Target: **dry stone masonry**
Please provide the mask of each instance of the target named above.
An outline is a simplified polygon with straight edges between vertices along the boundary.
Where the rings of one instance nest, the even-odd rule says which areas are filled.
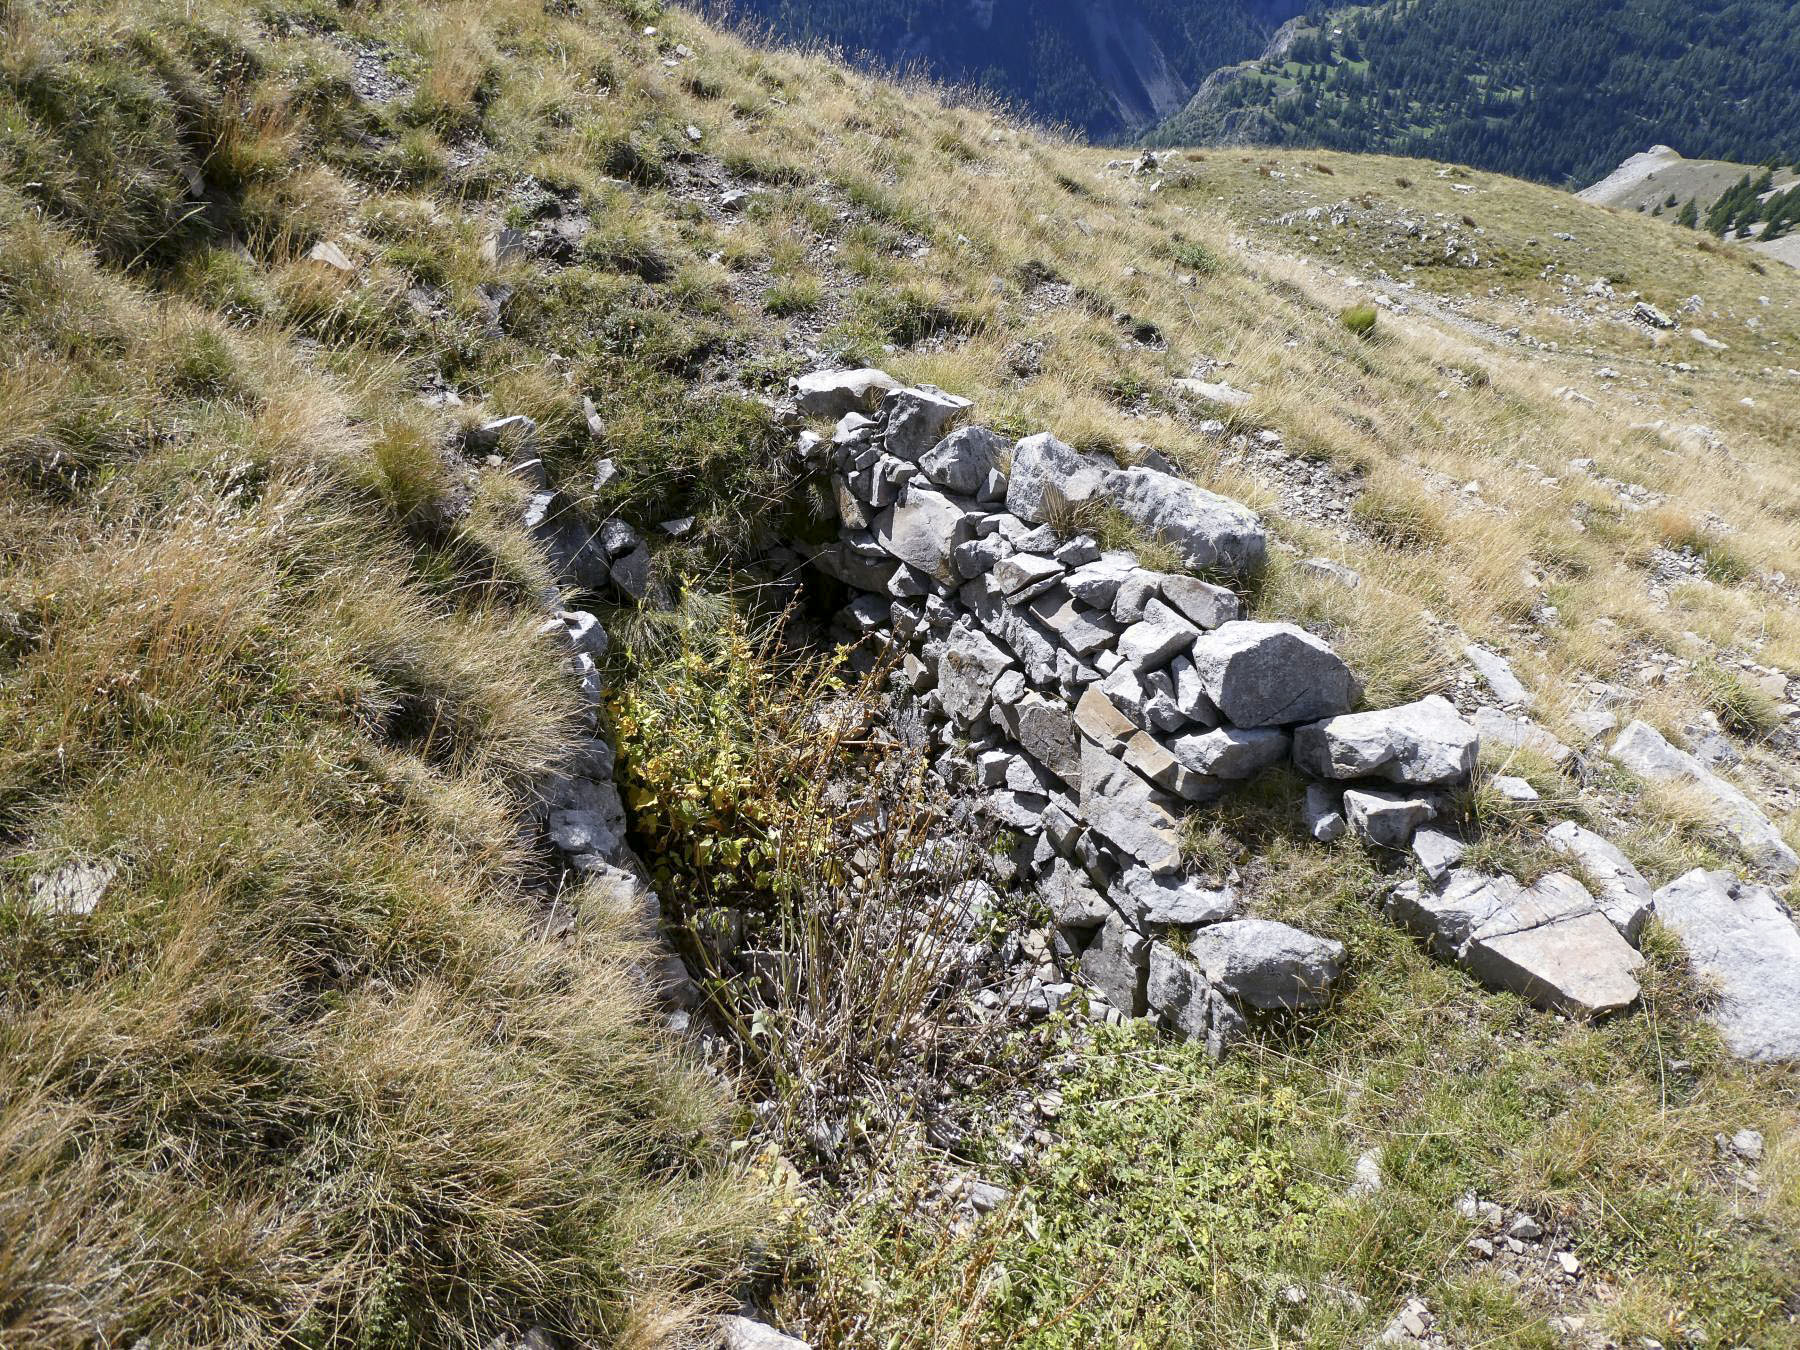
[[[1181,479],[1161,458],[1127,468],[1083,454],[1046,432],[1013,441],[975,423],[970,400],[865,369],[808,374],[793,385],[802,414],[837,421],[832,436],[802,435],[801,458],[828,479],[842,529],[811,561],[856,593],[844,614],[852,634],[892,645],[901,682],[937,738],[937,772],[1021,841],[1012,858],[1054,919],[1056,958],[1119,1015],[1149,1018],[1220,1051],[1258,1013],[1320,1005],[1342,974],[1340,945],[1247,913],[1237,888],[1191,875],[1181,848],[1185,814],[1281,762],[1308,776],[1300,823],[1321,843],[1352,835],[1378,847],[1413,851],[1418,874],[1391,889],[1386,910],[1445,958],[1543,1008],[1589,1017],[1623,1009],[1638,999],[1639,937],[1656,902],[1675,894],[1698,958],[1742,990],[1718,1015],[1747,1055],[1800,1054],[1800,1037],[1755,985],[1752,937],[1800,940],[1774,896],[1723,877],[1684,880],[1657,896],[1618,848],[1572,821],[1556,825],[1545,841],[1581,875],[1555,872],[1530,885],[1463,866],[1464,842],[1439,829],[1448,791],[1472,781],[1483,736],[1563,762],[1572,752],[1519,712],[1532,698],[1500,656],[1474,647],[1467,654],[1500,704],[1467,720],[1443,697],[1361,712],[1356,678],[1325,642],[1295,625],[1250,620],[1229,585],[1261,567],[1269,544],[1260,520],[1245,507]],[[1711,791],[1723,824],[1772,874],[1786,874],[1792,856],[1754,806],[1637,723],[1612,753],[1646,777],[1679,777]],[[1174,552],[1189,572],[1161,573],[1079,530],[1097,512],[1115,512]],[[1534,798],[1525,780],[1495,779],[1497,789]]]
[[[1229,585],[1261,567],[1269,543],[1254,512],[1182,479],[1159,456],[1127,469],[1082,453],[1045,432],[1013,441],[974,423],[970,401],[933,388],[908,388],[879,370],[825,371],[795,381],[802,413],[837,420],[833,435],[803,434],[801,457],[830,479],[841,535],[812,559],[857,594],[845,612],[853,633],[894,645],[904,685],[941,746],[937,772],[1021,841],[1013,859],[1055,920],[1055,956],[1121,1016],[1145,1016],[1219,1051],[1258,1013],[1320,1005],[1343,973],[1340,945],[1247,913],[1237,888],[1191,876],[1181,848],[1185,815],[1274,765],[1289,762],[1310,780],[1300,808],[1303,829],[1324,844],[1349,834],[1377,847],[1412,851],[1417,873],[1389,890],[1387,913],[1486,983],[1561,1013],[1594,1017],[1627,1008],[1640,997],[1638,940],[1657,909],[1723,995],[1713,1015],[1735,1052],[1756,1059],[1800,1059],[1800,991],[1784,973],[1800,969],[1800,932],[1774,893],[1723,874],[1694,873],[1656,893],[1615,845],[1571,820],[1550,829],[1545,844],[1571,864],[1530,884],[1464,866],[1465,842],[1440,829],[1449,791],[1472,781],[1483,738],[1565,764],[1573,752],[1522,713],[1533,697],[1501,656],[1475,646],[1464,652],[1497,702],[1467,720],[1443,697],[1361,712],[1356,678],[1325,642],[1295,625],[1250,620]],[[1749,799],[1642,723],[1630,724],[1610,753],[1645,779],[1686,783],[1712,805],[1720,826],[1760,871],[1784,881],[1796,872],[1795,855]],[[1079,531],[1095,511],[1115,512],[1174,552],[1189,572],[1161,573]],[[1535,801],[1525,779],[1495,777],[1496,791]]]
[[[1443,811],[1443,791],[1470,780],[1480,738],[1448,701],[1431,697],[1400,708],[1358,712],[1355,676],[1325,642],[1293,624],[1251,621],[1227,581],[1252,574],[1265,560],[1268,538],[1256,514],[1153,463],[1120,469],[1040,432],[1014,442],[972,422],[970,401],[932,388],[907,388],[877,370],[816,373],[795,382],[802,412],[838,420],[830,441],[808,432],[800,450],[829,480],[843,530],[813,561],[858,593],[845,612],[853,632],[898,644],[900,678],[935,731],[940,775],[975,796],[990,819],[1022,840],[1015,855],[1054,919],[1058,958],[1121,1015],[1149,1017],[1220,1050],[1258,1013],[1320,1005],[1343,973],[1340,944],[1247,913],[1238,890],[1191,875],[1182,851],[1183,816],[1278,763],[1292,763],[1315,781],[1307,793],[1307,827],[1322,841],[1350,832],[1398,849]],[[1447,952],[1556,1007],[1616,1008],[1634,999],[1636,951],[1598,916],[1619,946],[1569,956],[1568,923],[1551,938],[1535,929],[1603,911],[1599,902],[1563,891],[1532,904],[1511,893],[1491,906]],[[1096,509],[1116,511],[1206,577],[1154,571],[1123,550],[1103,550],[1074,524]]]

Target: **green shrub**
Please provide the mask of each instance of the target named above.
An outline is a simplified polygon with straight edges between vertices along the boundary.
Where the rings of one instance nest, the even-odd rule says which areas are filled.
[[[1340,313],[1339,321],[1348,330],[1360,338],[1370,337],[1376,329],[1378,314],[1376,307],[1371,304],[1362,304],[1346,308]]]

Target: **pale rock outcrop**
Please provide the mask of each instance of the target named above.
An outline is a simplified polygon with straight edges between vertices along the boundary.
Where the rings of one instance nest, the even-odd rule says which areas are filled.
[[[1687,787],[1708,805],[1719,827],[1732,837],[1747,858],[1767,875],[1785,881],[1800,871],[1800,859],[1772,823],[1743,792],[1708,769],[1692,755],[1671,745],[1657,730],[1642,721],[1632,721],[1618,737],[1609,752],[1613,759],[1648,781]]]
[[[1708,1013],[1733,1055],[1763,1062],[1800,1062],[1800,932],[1791,913],[1770,888],[1742,881],[1724,872],[1695,869],[1658,890],[1653,898],[1658,919],[1680,939],[1697,974],[1718,998]]]
[[[1576,879],[1554,872],[1527,889],[1513,878],[1457,869],[1434,887],[1406,881],[1392,891],[1387,906],[1390,915],[1426,938],[1436,953],[1463,965],[1488,984],[1514,992],[1541,1007],[1575,1015],[1594,1016],[1628,1007],[1641,993],[1634,974],[1643,958],[1607,919],[1602,906]]]
[[[1570,821],[1563,821],[1547,832],[1546,841],[1550,847],[1575,861],[1585,875],[1598,889],[1602,913],[1629,942],[1637,941],[1653,910],[1652,892],[1648,882],[1619,849],[1605,838]]]
[[[1464,655],[1502,706],[1527,707],[1533,702],[1532,695],[1518,678],[1511,665],[1502,655],[1476,644],[1467,644],[1464,649]]]
[[[1377,845],[1396,849],[1408,847],[1416,828],[1436,818],[1437,809],[1429,798],[1371,789],[1349,789],[1343,793],[1343,816],[1350,833]]]
[[[1081,809],[1090,826],[1128,856],[1156,875],[1171,875],[1181,870],[1179,803],[1154,788],[1122,762],[1084,739],[1082,749]]]
[[[918,466],[930,481],[950,492],[971,497],[979,496],[989,481],[989,475],[1001,469],[1011,452],[1012,442],[984,427],[968,426],[953,431],[920,457]]]
[[[1166,1027],[1188,1039],[1202,1041],[1213,1056],[1222,1055],[1230,1043],[1243,1035],[1247,1024],[1241,1012],[1209,981],[1204,971],[1159,941],[1150,945],[1146,987],[1147,1005]]]
[[[1481,743],[1525,750],[1539,755],[1555,765],[1561,765],[1571,758],[1572,750],[1550,732],[1529,718],[1509,714],[1501,710],[1484,706],[1475,710],[1471,720]]]
[[[885,421],[884,448],[887,453],[909,463],[915,462],[941,441],[953,422],[972,406],[971,400],[928,386],[897,389],[887,394],[881,405],[881,414]]]
[[[1046,521],[1057,504],[1086,502],[1103,487],[1103,470],[1086,457],[1048,433],[1040,433],[1020,440],[1012,452],[1006,498],[1007,511],[1022,521],[1037,523]]]
[[[1195,569],[1221,568],[1242,576],[1258,570],[1266,560],[1267,534],[1257,516],[1242,505],[1157,469],[1141,466],[1108,474],[1104,483],[1107,499],[1140,527],[1152,533],[1176,550],[1187,567]]]
[[[955,548],[973,538],[975,526],[969,510],[942,493],[919,485],[909,485],[902,498],[879,517],[875,524],[875,540],[894,557],[941,582],[950,583],[956,579],[952,561]]]

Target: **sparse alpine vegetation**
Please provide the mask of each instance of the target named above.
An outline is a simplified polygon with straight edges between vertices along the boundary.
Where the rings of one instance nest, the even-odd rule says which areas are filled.
[[[1800,1345],[1800,1096],[1717,984],[1719,914],[1741,912],[1771,951],[1790,939],[1797,736],[1800,278],[1716,238],[1465,168],[1331,153],[1196,151],[1125,160],[641,2],[0,4],[0,1343],[350,1347],[751,1344],[740,1309],[820,1346],[1369,1344]],[[1308,936],[1309,997],[1208,1013],[1230,1034],[1188,1041],[1168,985],[1137,1020],[1134,955],[1103,970],[1106,922],[1049,835],[1032,781],[985,710],[1003,686],[1035,717],[1098,681],[998,655],[984,683],[972,623],[1057,622],[1132,666],[1137,716],[1205,691],[1177,682],[1230,603],[1295,666],[1230,690],[1221,741],[1281,751],[1228,790],[1177,804],[1146,845],[1192,903],[1229,892],[1251,930]],[[1572,917],[1628,932],[1633,996],[1592,1018],[1482,961],[1511,935],[1456,933],[1446,895],[1547,903],[1569,886],[1605,906]],[[1358,777],[1365,716],[1404,707],[1437,741],[1383,721],[1392,761],[1455,760],[1396,804]],[[1148,924],[1158,969],[1212,990],[1216,914]],[[1134,557],[1130,622],[1051,591],[1101,552]],[[1330,709],[1249,711],[1303,663],[1334,686]],[[1100,777],[1177,770],[1118,722]],[[1063,474],[1011,534],[1000,520],[1037,453]],[[858,370],[843,408],[795,397],[822,370]],[[963,560],[1004,592],[984,608],[946,580]],[[1165,623],[1176,596],[1219,615]],[[927,517],[894,530],[899,490]]]

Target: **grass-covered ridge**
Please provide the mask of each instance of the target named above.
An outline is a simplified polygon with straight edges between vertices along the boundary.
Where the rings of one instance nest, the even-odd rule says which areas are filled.
[[[624,511],[655,544],[657,578],[713,631],[742,559],[836,530],[821,504],[791,494],[793,433],[762,400],[799,369],[863,361],[973,397],[984,421],[1132,459],[1148,447],[1267,513],[1277,544],[1252,606],[1328,634],[1382,704],[1451,686],[1464,637],[1504,650],[1541,697],[1534,715],[1575,744],[1577,702],[1600,681],[1675,736],[1710,709],[1743,764],[1729,771],[1778,816],[1793,758],[1778,701],[1743,662],[1800,674],[1794,376],[1800,285],[1726,247],[1491,176],[1344,155],[1175,157],[1159,176],[807,55],[754,50],[678,13],[618,3],[120,3],[0,8],[0,833],[6,864],[0,1024],[0,1342],[454,1344],[541,1322],[580,1344],[657,1342],[735,1291],[745,1200],[727,1177],[719,1099],[645,1028],[621,923],[592,895],[536,908],[538,865],[516,834],[518,798],[578,733],[574,692],[536,633],[547,574],[515,526],[523,492],[470,427],[525,413],[556,483],[594,512]],[[1083,1118],[1016,1162],[1001,1135],[868,1160],[868,1209],[809,1173],[778,1310],[822,1344],[957,1343],[1365,1341],[1416,1293],[1472,1343],[1553,1343],[1552,1317],[1669,1343],[1792,1344],[1800,1145],[1793,1078],[1723,1062],[1663,948],[1647,1009],[1598,1029],[1561,1025],[1430,961],[1376,914],[1388,860],[1296,840],[1276,785],[1195,835],[1205,865],[1241,868],[1253,907],[1344,940],[1353,956],[1345,1001],[1225,1066],[1070,1023],[1056,1071]],[[1658,882],[1730,852],[1677,797],[1645,791],[1590,751],[1568,768],[1513,758],[1551,805],[1530,810],[1474,795],[1486,863],[1541,870],[1547,813],[1578,805]],[[611,615],[618,678],[660,661],[614,708],[672,703],[699,742],[726,727],[739,796],[771,788],[768,729],[710,668],[693,672]],[[1588,1272],[1552,1307],[1473,1266],[1454,1203],[1469,1186],[1555,1226]],[[981,1227],[889,1201],[978,1168],[1020,1200]],[[27,879],[75,858],[118,868],[92,915],[37,913]],[[1667,339],[1583,311],[1597,276],[1683,318]],[[625,762],[681,788],[700,760],[639,716]],[[1418,214],[1470,233],[1481,267],[1385,222]],[[1165,1258],[1175,1293],[1095,1254],[1139,1244]],[[1769,1142],[1755,1183],[1712,1140],[1752,1126]],[[1196,373],[1251,393],[1241,410],[1202,405],[1174,383]],[[1350,1203],[1351,1160],[1380,1151],[1386,1198]],[[1357,234],[1303,216],[1346,198],[1382,225]],[[843,1040],[771,1058],[769,1078],[842,1055]],[[1381,286],[1401,297],[1361,334],[1341,318]],[[1181,1225],[1196,1221],[1257,1239],[1191,1251]],[[1357,569],[1355,590],[1298,565],[1318,553]]]

